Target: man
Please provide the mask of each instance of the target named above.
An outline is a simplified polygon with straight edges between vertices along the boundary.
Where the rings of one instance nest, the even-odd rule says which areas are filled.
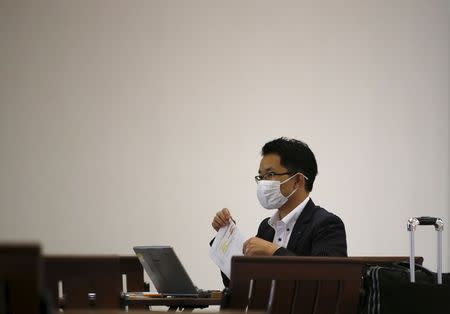
[[[265,219],[261,222],[256,236],[245,241],[243,248],[243,254],[249,256],[284,256],[288,255],[307,256],[347,256],[346,234],[344,224],[339,217],[314,204],[309,195],[313,188],[314,181],[318,171],[315,156],[308,146],[301,141],[282,137],[265,144],[262,149],[262,157],[259,168],[259,175],[255,177],[257,185],[257,198],[264,209],[277,209],[273,216]],[[216,214],[212,222],[213,228],[217,231],[223,226],[227,225],[231,216],[229,209],[225,208]],[[228,286],[229,279],[222,273],[225,286]]]

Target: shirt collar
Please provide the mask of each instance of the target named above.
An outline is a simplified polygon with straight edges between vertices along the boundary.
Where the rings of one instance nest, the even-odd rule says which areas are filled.
[[[310,199],[308,195],[303,202],[302,202],[287,215],[282,219],[280,220],[283,222],[287,225],[293,225],[300,215],[303,210]],[[268,223],[273,229],[279,220],[280,221],[279,215],[279,211],[277,210],[272,217],[268,220]]]

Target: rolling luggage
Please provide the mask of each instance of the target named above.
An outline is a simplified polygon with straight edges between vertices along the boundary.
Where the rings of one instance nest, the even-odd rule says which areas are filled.
[[[363,280],[363,288],[364,292],[360,304],[360,314],[367,314],[450,314],[450,274],[442,274],[442,234],[444,225],[442,219],[429,217],[417,217],[408,220],[407,229],[410,235],[410,263],[393,263],[388,266],[371,266],[366,269]],[[422,225],[430,225],[434,226],[437,233],[437,273],[428,270],[420,265],[415,265],[414,261],[415,253],[414,239],[416,228]]]

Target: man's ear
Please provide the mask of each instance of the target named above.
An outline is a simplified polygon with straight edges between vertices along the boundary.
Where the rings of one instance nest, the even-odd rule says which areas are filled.
[[[302,186],[305,187],[305,180],[303,176],[299,173],[297,173],[297,179],[296,177],[295,187],[297,188],[301,188]]]
[[[301,182],[300,186],[303,187],[303,188],[306,192],[306,180],[307,180],[305,176],[301,173],[299,173],[299,181]]]

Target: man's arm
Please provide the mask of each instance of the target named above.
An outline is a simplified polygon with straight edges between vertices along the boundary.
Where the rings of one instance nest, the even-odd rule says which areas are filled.
[[[347,257],[347,251],[346,236],[345,227],[341,219],[337,216],[333,215],[322,222],[318,227],[318,232],[317,237],[313,239],[311,256],[336,256]]]

